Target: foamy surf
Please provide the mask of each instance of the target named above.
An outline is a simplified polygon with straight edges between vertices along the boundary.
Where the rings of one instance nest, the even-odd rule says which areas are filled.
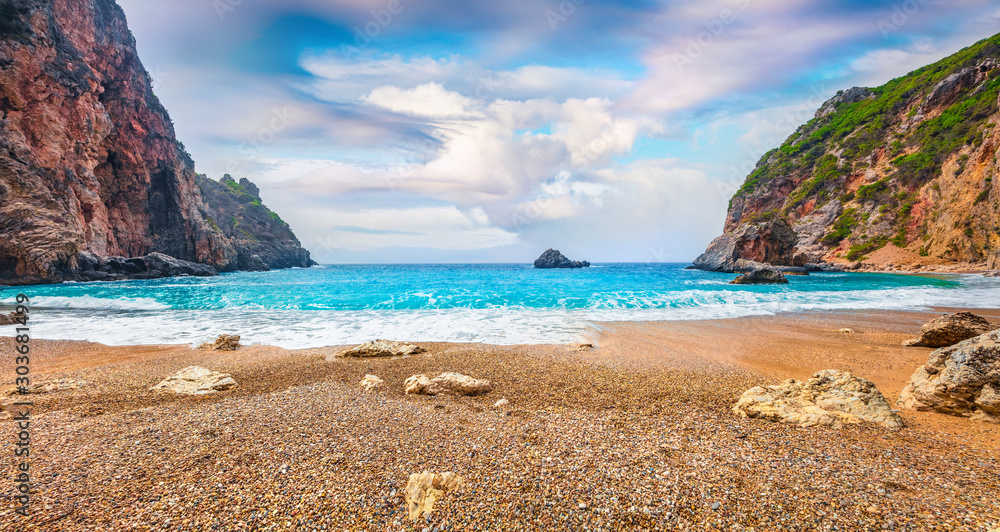
[[[474,342],[501,344],[578,342],[586,339],[588,324],[596,322],[719,319],[790,312],[826,310],[910,310],[941,306],[1000,308],[1000,280],[971,275],[925,277],[879,274],[823,274],[790,278],[789,285],[740,287],[727,284],[732,275],[686,271],[679,265],[651,264],[608,264],[598,270],[553,272],[517,265],[342,266],[261,273],[234,273],[212,278],[192,278],[7,288],[0,290],[0,305],[11,306],[18,292],[31,296],[32,332],[36,338],[92,341],[111,345],[200,343],[223,333],[241,334],[245,342],[300,348],[357,343],[380,337],[425,341]],[[13,335],[13,327],[0,327],[0,335]]]

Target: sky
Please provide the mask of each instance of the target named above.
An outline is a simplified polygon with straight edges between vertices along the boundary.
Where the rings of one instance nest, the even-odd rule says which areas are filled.
[[[597,262],[685,262],[695,258],[721,231],[729,199],[763,153],[777,146],[836,92],[854,86],[877,86],[1000,31],[1000,6],[989,0],[824,1],[780,0],[607,1],[603,0],[178,0],[167,2],[120,0],[156,94],[172,115],[178,137],[195,159],[197,171],[217,180],[227,173],[256,182],[264,203],[283,217],[319,263],[529,262],[552,246],[573,259]]]

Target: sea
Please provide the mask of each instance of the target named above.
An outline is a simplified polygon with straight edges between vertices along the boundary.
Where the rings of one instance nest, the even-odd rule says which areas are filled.
[[[687,263],[607,263],[581,269],[540,270],[525,264],[331,265],[302,269],[225,273],[215,277],[178,277],[154,280],[78,283],[0,288],[0,307],[11,310],[19,293],[29,297],[31,334],[34,338],[90,341],[113,345],[158,344],[197,344],[223,333],[241,335],[243,343],[274,345],[292,349],[358,343],[377,338],[417,341],[477,342],[500,344],[584,342],[601,322],[715,319],[786,312],[853,309],[926,309],[937,306],[1000,308],[1000,279],[973,275],[910,275],[879,273],[817,273],[807,276],[790,276],[788,285],[730,285],[735,275],[684,269]],[[15,326],[0,327],[0,335],[14,336]]]

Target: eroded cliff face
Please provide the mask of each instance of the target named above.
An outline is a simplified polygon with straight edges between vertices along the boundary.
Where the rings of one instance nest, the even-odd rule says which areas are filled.
[[[774,263],[825,262],[867,269],[944,269],[1000,267],[1000,191],[995,183],[998,166],[996,151],[1000,143],[1000,36],[994,36],[943,60],[873,89],[855,88],[840,93],[821,107],[814,119],[798,129],[781,147],[766,154],[733,198],[725,221],[723,241],[759,225],[761,219],[783,219],[796,231],[796,245]],[[720,246],[718,240],[708,251]]]
[[[314,264],[307,250],[303,249],[287,223],[262,203],[259,188],[245,177],[238,182],[227,174],[218,182],[199,175],[197,181],[202,196],[208,207],[207,217],[210,223],[217,227],[229,238],[237,253],[237,266],[239,270],[255,271],[295,267],[308,267]]]
[[[176,138],[169,116],[152,91],[150,79],[139,59],[122,9],[112,0],[0,0],[0,282],[10,284],[42,283],[79,278],[81,255],[136,257],[155,252],[210,265],[222,271],[238,268],[238,252],[229,238],[205,219],[207,207],[199,195],[193,163]]]

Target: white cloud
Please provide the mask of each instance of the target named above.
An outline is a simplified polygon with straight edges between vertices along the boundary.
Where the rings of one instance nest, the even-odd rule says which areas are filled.
[[[439,83],[426,83],[409,90],[393,86],[378,87],[360,99],[367,103],[381,107],[394,112],[415,116],[442,119],[467,117],[473,100],[455,92],[447,91]]]

